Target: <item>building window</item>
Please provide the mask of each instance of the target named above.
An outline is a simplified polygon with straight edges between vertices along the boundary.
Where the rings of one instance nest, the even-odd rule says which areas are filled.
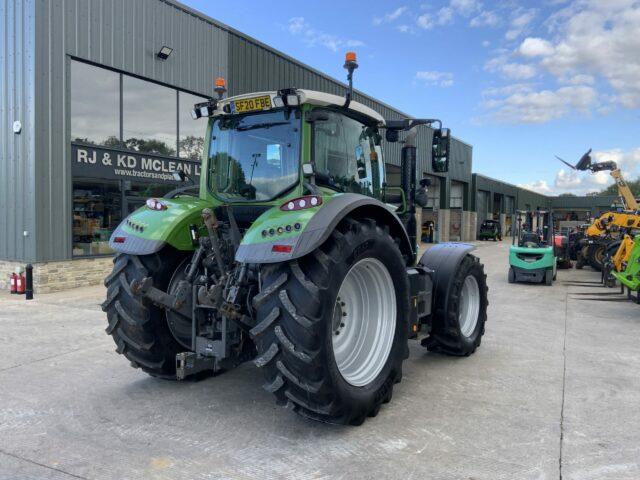
[[[71,61],[71,141],[96,145],[119,146],[120,130],[120,74],[84,63]]]
[[[177,94],[176,90],[130,76],[123,75],[123,143],[127,149],[143,152],[160,154],[166,156],[176,156],[177,148]]]
[[[117,182],[112,182],[89,180],[74,181],[73,188],[73,256],[79,256],[102,255],[112,253],[108,245],[111,234],[122,218],[122,203],[120,187]]]
[[[72,248],[74,257],[112,254],[108,244],[111,234],[124,217],[144,205],[147,198],[162,196],[179,186],[170,173],[178,169],[185,171],[196,184],[200,173],[199,159],[203,148],[206,120],[194,121],[189,114],[194,105],[207,99],[131,76],[78,61],[72,60],[70,64],[71,145],[73,184],[73,209]]]
[[[196,103],[200,103],[206,100],[201,97],[183,92],[179,92],[179,113],[178,117],[179,125],[179,156],[186,159],[197,160],[201,158],[204,142],[204,134],[203,121],[194,121],[191,115],[191,110]]]
[[[464,188],[462,183],[452,182],[451,185],[450,208],[463,208],[463,202]]]

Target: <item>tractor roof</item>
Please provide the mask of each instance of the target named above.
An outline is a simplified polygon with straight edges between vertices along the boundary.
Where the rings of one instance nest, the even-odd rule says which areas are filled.
[[[303,89],[296,89],[301,104],[309,104],[321,106],[336,106],[340,107],[344,105],[345,101],[344,97],[323,92]],[[269,95],[271,97],[273,106],[273,98],[279,95],[277,91],[264,91],[262,92],[254,92],[226,98],[220,101],[218,105],[218,114],[223,113],[222,108],[231,102],[237,100],[257,97]],[[378,112],[363,104],[355,101],[351,101],[348,108],[363,115],[367,116],[376,121],[381,125],[385,125],[385,120]]]

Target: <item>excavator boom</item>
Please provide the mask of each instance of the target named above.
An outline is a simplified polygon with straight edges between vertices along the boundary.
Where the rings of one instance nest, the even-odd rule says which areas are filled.
[[[618,188],[619,194],[624,200],[626,210],[630,210],[637,211],[640,207],[627,183],[624,179],[620,170],[616,168],[610,172],[616,183]]]

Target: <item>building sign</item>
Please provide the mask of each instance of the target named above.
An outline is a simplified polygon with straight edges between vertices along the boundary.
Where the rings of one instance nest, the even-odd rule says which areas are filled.
[[[173,172],[182,170],[197,183],[200,175],[200,162],[167,157],[151,154],[141,154],[136,152],[108,149],[101,147],[72,144],[72,172],[74,176],[94,178],[144,181],[158,183],[175,182]]]

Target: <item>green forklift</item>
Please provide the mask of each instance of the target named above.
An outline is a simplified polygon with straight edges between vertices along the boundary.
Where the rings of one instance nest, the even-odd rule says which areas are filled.
[[[534,211],[525,211],[517,210],[516,215],[516,227],[513,231],[512,242],[509,253],[509,262],[510,266],[508,276],[509,283],[523,282],[536,283],[543,283],[549,287],[556,278],[557,266],[557,259],[555,248],[553,221],[553,215],[551,211],[538,210]]]

